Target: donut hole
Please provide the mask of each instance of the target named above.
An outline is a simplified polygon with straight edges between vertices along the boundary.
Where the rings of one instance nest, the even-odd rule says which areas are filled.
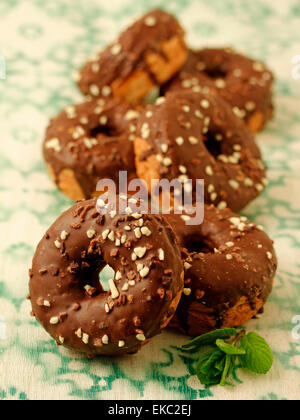
[[[207,150],[210,154],[210,155],[216,159],[221,155],[231,155],[232,153],[232,148],[231,144],[227,141],[226,142],[225,136],[223,133],[211,131],[209,131],[204,135],[203,136],[203,142]]]
[[[185,246],[187,249],[189,253],[210,253],[214,252],[214,247],[212,243],[207,239],[202,238],[198,236],[192,236],[187,238]]]
[[[219,68],[208,68],[203,71],[209,78],[216,80],[217,79],[225,79],[227,75],[227,72]]]
[[[217,158],[223,152],[222,148],[223,146],[221,141],[216,140],[216,138],[217,134],[213,133],[209,131],[209,132],[204,135],[203,137],[203,141],[206,148],[211,155],[215,158]]]
[[[82,267],[78,273],[79,284],[81,289],[84,294],[88,293],[92,296],[96,296],[104,292],[104,290],[99,280],[99,276],[100,272],[102,272],[104,268],[106,263],[103,259],[85,259],[77,264]]]
[[[101,258],[93,259],[88,258],[81,261],[81,268],[78,274],[78,278],[80,287],[83,293],[92,296],[96,296],[102,293],[106,292],[110,289],[109,284],[109,279],[114,278],[115,274],[114,270]]]
[[[121,133],[119,129],[113,124],[110,124],[108,123],[104,125],[100,125],[96,127],[91,130],[91,137],[96,138],[101,136],[110,137],[116,137],[120,135]]]

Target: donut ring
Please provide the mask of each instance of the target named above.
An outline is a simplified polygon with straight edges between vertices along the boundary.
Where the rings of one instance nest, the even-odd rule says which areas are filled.
[[[223,49],[208,48],[197,51],[190,51],[187,61],[179,75],[172,82],[166,90],[188,89],[197,92],[201,91],[204,92],[217,93],[232,106],[233,111],[237,117],[245,121],[249,128],[254,132],[262,130],[266,123],[273,115],[272,85],[274,78],[272,72],[266,68],[264,64],[237,53],[229,48]]]
[[[150,190],[152,179],[166,178],[170,180],[177,179],[184,184],[187,179],[205,179],[205,202],[214,204],[221,208],[229,207],[235,211],[242,209],[262,191],[266,182],[264,165],[261,160],[261,155],[253,136],[244,123],[233,114],[231,107],[218,96],[181,90],[167,94],[165,98],[159,98],[155,105],[149,105],[141,114],[137,127],[134,143],[138,176],[146,181]]]
[[[76,77],[79,88],[86,95],[100,96],[98,95],[120,97],[130,102],[136,102],[143,98],[153,87],[161,85],[169,80],[183,65],[187,57],[187,48],[184,41],[184,32],[176,19],[169,14],[161,10],[154,10],[141,18],[121,34],[118,40],[96,56],[84,66]]]
[[[62,192],[73,200],[77,200],[94,197],[97,183],[101,178],[109,178],[117,181],[119,170],[127,170],[129,179],[135,176],[134,158],[132,136],[135,129],[135,121],[139,112],[120,100],[112,98],[100,98],[87,101],[81,104],[68,107],[52,120],[47,130],[43,146],[43,151],[48,170],[52,178]]]
[[[271,291],[277,264],[276,255],[271,240],[261,229],[244,217],[239,217],[228,209],[219,210],[208,204],[205,208],[205,216],[202,225],[190,226],[185,224],[186,217],[174,214],[164,216],[173,228],[183,249],[183,253],[186,257],[185,266],[185,286],[182,298],[176,313],[170,325],[191,336],[197,336],[217,328],[234,327],[242,325],[256,315],[262,308],[268,296]]]
[[[96,198],[83,202],[79,202],[60,216],[50,228],[37,247],[30,273],[30,296],[33,312],[36,318],[53,338],[60,344],[90,355],[118,355],[137,352],[140,347],[164,328],[174,314],[180,299],[183,288],[183,268],[179,250],[172,230],[163,217],[132,213],[127,209],[127,214],[118,215],[108,209],[110,214],[99,214],[96,205]],[[107,263],[115,270],[114,280],[110,280],[110,290],[105,293],[99,281],[99,273]]]

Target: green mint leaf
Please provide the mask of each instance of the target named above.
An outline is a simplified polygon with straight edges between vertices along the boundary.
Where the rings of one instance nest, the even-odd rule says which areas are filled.
[[[215,350],[210,350],[210,351],[203,353],[199,358],[196,364],[196,370],[201,368],[201,366],[205,365],[205,364],[210,358],[213,353],[215,353]]]
[[[246,353],[245,349],[236,347],[234,344],[231,344],[227,343],[222,339],[217,339],[216,342],[217,347],[225,353],[229,355],[243,355]]]
[[[195,368],[197,376],[201,383],[205,385],[215,385],[219,383],[221,379],[223,370],[222,371],[218,370],[215,366],[217,364],[221,364],[225,365],[225,361],[226,355],[221,351],[217,349],[213,349],[203,354],[199,359],[197,363]]]
[[[211,375],[206,375],[199,371],[198,373],[197,371],[197,376],[201,384],[210,386],[214,385],[218,385],[220,382],[220,377]]]
[[[196,370],[200,370],[204,374],[214,373],[215,367],[215,363],[217,363],[220,359],[224,358],[224,353],[218,349],[214,349],[209,351],[200,357],[196,365]],[[219,371],[215,372],[219,374]]]
[[[183,349],[188,349],[191,353],[198,350],[201,346],[212,344],[215,344],[216,339],[226,339],[228,338],[237,336],[238,332],[235,328],[225,328],[223,329],[218,329],[202,335],[193,339],[187,343],[182,346]]]
[[[254,332],[249,332],[246,336],[242,337],[241,342],[241,346],[246,352],[245,356],[240,356],[240,360],[243,367],[248,369],[256,373],[263,374],[267,373],[270,369],[273,363],[273,355],[271,350],[268,344],[263,337]]]
[[[227,354],[226,356],[224,369],[222,374],[221,379],[219,384],[222,386],[224,386],[227,378],[230,374],[232,371],[235,359],[235,356],[234,356]]]
[[[218,361],[215,363],[215,367],[218,371],[222,373],[225,367],[225,363],[226,359],[225,354],[223,354],[223,358]]]

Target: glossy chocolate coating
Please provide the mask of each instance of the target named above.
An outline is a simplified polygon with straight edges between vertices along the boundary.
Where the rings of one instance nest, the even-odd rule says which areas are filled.
[[[79,87],[84,94],[90,94],[97,96],[104,93],[110,96],[111,92],[110,86],[114,80],[125,80],[135,71],[141,70],[145,71],[152,80],[155,85],[160,83],[151,67],[147,62],[145,55],[149,52],[160,54],[164,60],[164,54],[161,48],[163,42],[176,37],[181,40],[183,48],[187,51],[183,40],[184,32],[176,19],[171,15],[161,10],[157,9],[150,12],[136,21],[127,29],[123,32],[115,43],[110,45],[102,51],[90,61],[81,69],[78,83]]]
[[[96,189],[97,182],[102,178],[110,178],[118,183],[119,170],[127,170],[129,178],[135,176],[135,170],[132,137],[135,121],[138,114],[137,110],[120,100],[111,98],[101,98],[88,100],[83,103],[65,108],[59,115],[52,119],[47,129],[43,147],[44,158],[54,174],[56,183],[59,183],[59,176],[64,169],[71,169],[86,198],[90,198]]]
[[[196,51],[190,49],[188,59],[180,72],[168,85],[163,88],[164,91],[172,91],[180,89],[189,90],[196,92],[211,93],[215,93],[221,96],[225,101],[229,103],[238,117],[248,122],[254,114],[259,113],[262,120],[260,129],[262,129],[265,122],[269,119],[273,112],[272,85],[274,78],[272,73],[264,64],[236,52],[229,48],[207,48]]]
[[[187,226],[181,215],[172,214],[165,216],[176,234],[182,247],[185,264],[185,289],[172,324],[184,332],[191,335],[199,335],[212,329],[222,327],[227,312],[244,299],[249,305],[248,311],[256,307],[257,300],[261,302],[260,307],[266,300],[272,289],[273,281],[277,265],[277,260],[272,240],[254,223],[233,213],[228,209],[219,210],[212,206],[205,205],[204,220],[201,225]],[[205,323],[205,315],[211,316],[214,321],[212,325]]]
[[[261,154],[255,142],[253,135],[243,122],[234,115],[229,105],[220,96],[187,91],[178,91],[168,93],[165,98],[160,98],[156,104],[147,106],[141,114],[137,127],[135,143],[136,164],[138,175],[149,183],[151,178],[179,179],[183,184],[188,179],[205,179],[205,202],[214,204],[220,208],[228,207],[235,211],[242,209],[262,191],[266,183],[265,172],[265,167],[261,159]],[[149,166],[152,171],[151,176],[144,170],[149,161]],[[146,145],[141,153],[141,144]]]
[[[34,315],[47,331],[58,343],[91,355],[117,355],[136,352],[149,339],[159,333],[164,328],[175,311],[183,289],[183,268],[178,245],[170,227],[162,216],[141,215],[136,213],[121,215],[111,213],[101,216],[96,208],[96,199],[78,203],[61,215],[51,227],[38,245],[30,272],[30,295]],[[109,291],[104,291],[99,281],[98,273],[107,264],[115,270],[115,277],[111,281]]]

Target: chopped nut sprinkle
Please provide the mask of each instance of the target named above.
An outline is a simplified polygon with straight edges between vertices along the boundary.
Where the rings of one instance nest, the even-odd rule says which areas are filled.
[[[145,247],[138,247],[134,248],[134,254],[139,258],[143,258],[147,250],[147,248]]]
[[[111,53],[114,55],[118,55],[122,50],[122,48],[121,44],[117,43],[118,44],[113,45],[111,49]]]
[[[57,153],[61,152],[62,148],[60,142],[61,141],[57,138],[52,138],[54,139],[49,140],[45,143],[45,147],[48,149],[54,149]]]
[[[191,289],[189,288],[184,288],[183,291],[184,295],[189,296],[191,295]]]
[[[231,241],[227,242],[224,244],[228,247],[233,247],[234,245],[235,244]]]
[[[230,186],[234,189],[235,189],[235,190],[239,188],[239,184],[236,180],[232,179],[231,179],[228,181]]]
[[[140,239],[142,236],[141,230],[139,227],[134,229],[134,233],[137,239]]]
[[[141,228],[141,233],[146,236],[149,237],[151,234],[151,232],[149,228],[145,226],[144,226],[142,227]]]
[[[115,236],[114,231],[112,231],[108,234],[107,238],[108,236],[108,239],[112,241],[112,243],[115,239]]]
[[[206,166],[205,171],[207,175],[212,176],[213,176],[214,173],[212,167],[210,166]]]
[[[128,291],[129,289],[129,284],[127,283],[125,283],[122,288],[122,291]]]
[[[184,268],[187,270],[191,268],[192,266],[190,263],[186,262],[184,264]]]
[[[89,239],[91,239],[96,235],[96,231],[92,229],[91,229],[87,231],[87,235]]]
[[[144,334],[140,333],[136,335],[137,340],[142,342],[146,340],[146,338]]]
[[[164,103],[166,99],[164,98],[166,97],[160,97],[156,99],[155,104],[158,106]]]
[[[101,89],[103,90],[101,91],[103,96],[108,97],[106,96],[110,96],[111,92],[111,88],[109,86],[105,86]]]
[[[145,22],[144,20],[146,26],[152,27],[156,25],[156,18],[153,16],[149,16],[145,18]]]
[[[117,281],[121,279],[122,277],[122,275],[120,271],[117,271],[115,275],[115,280],[117,280]]]
[[[93,84],[90,87],[90,93],[94,96],[99,96],[100,92],[99,87],[97,85]]]
[[[195,145],[199,143],[199,141],[196,137],[192,136],[189,136],[188,141],[189,139],[190,144]]]
[[[168,145],[165,143],[161,145],[161,149],[163,153],[166,153],[168,150]]]
[[[108,335],[104,335],[102,338],[102,343],[106,345],[109,343],[109,339]]]
[[[141,278],[142,276],[143,278],[147,276],[149,273],[150,269],[146,266],[140,271]]]
[[[75,330],[75,335],[79,338],[81,339],[82,337],[82,331],[80,327],[76,332]]]
[[[109,279],[109,286],[111,291],[111,295],[112,299],[115,299],[119,297],[119,292],[115,284],[113,279]]]
[[[172,164],[172,159],[168,157],[165,157],[162,161],[163,165],[168,167],[169,166],[173,165]]]
[[[159,260],[162,261],[164,261],[165,256],[164,251],[161,247],[158,251]]]
[[[251,178],[246,177],[244,180],[245,187],[246,186],[250,187],[254,184]]]
[[[102,233],[102,237],[105,241],[106,240],[108,236],[110,231],[108,230],[110,229],[107,229],[103,231]]]
[[[66,240],[69,234],[68,232],[64,230],[65,231],[62,231],[60,236],[62,241]]]
[[[205,109],[208,109],[210,105],[209,101],[206,99],[202,99],[200,103],[201,107]]]
[[[175,139],[176,143],[180,146],[183,145],[184,141],[183,137],[178,137]]]
[[[52,317],[50,320],[50,324],[53,325],[55,325],[59,323],[59,318],[57,317]]]
[[[99,123],[102,125],[106,125],[108,121],[108,117],[103,115],[103,117],[102,115],[99,119]]]

